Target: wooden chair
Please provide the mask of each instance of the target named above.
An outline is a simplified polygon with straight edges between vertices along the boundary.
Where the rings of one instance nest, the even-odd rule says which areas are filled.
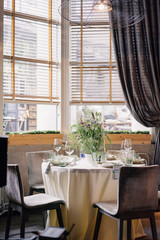
[[[101,222],[102,214],[104,214],[117,220],[118,220],[118,240],[122,240],[123,236],[123,221],[127,219],[127,240],[131,240],[131,220],[133,219],[150,218],[150,222],[152,231],[153,240],[158,240],[157,235],[155,220],[154,213],[157,208],[158,204],[158,180],[159,168],[157,164],[153,166],[137,167],[122,167],[120,171],[119,185],[118,192],[118,200],[114,202],[98,202],[94,204],[94,207],[98,209],[96,224],[93,239],[96,240],[98,237],[99,230]]]
[[[47,159],[50,158],[50,154],[54,152],[51,150],[47,151],[46,151],[28,152],[26,153],[26,157],[28,169],[28,180],[30,188],[29,195],[32,195],[34,192],[45,193],[44,185],[41,170],[41,166],[43,159]]]
[[[25,222],[27,215],[31,214],[32,213],[37,213],[37,211],[41,211],[42,212],[47,210],[51,210],[55,209],[57,213],[58,220],[60,227],[63,227],[63,223],[60,206],[61,204],[64,205],[65,203],[64,201],[60,199],[47,194],[42,193],[36,194],[29,196],[25,196],[24,198],[23,192],[23,188],[20,173],[19,168],[17,164],[9,164],[7,170],[7,180],[6,193],[9,200],[8,214],[6,228],[5,235],[5,239],[8,239],[10,230],[12,211],[13,209],[21,213],[21,217],[20,236],[22,238],[24,238],[25,234]]]

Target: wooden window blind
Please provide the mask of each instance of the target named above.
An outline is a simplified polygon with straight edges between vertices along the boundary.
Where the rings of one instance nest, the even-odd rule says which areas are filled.
[[[71,103],[124,103],[124,100],[117,69],[113,49],[111,38],[111,33],[109,25],[109,20],[104,24],[96,23],[95,20],[98,16],[92,15],[88,21],[88,25],[77,25],[73,23],[70,24],[70,67],[71,89]],[[90,4],[92,2],[85,0],[70,0],[70,10],[71,18],[73,22],[78,18],[82,20],[84,15],[86,19],[87,14],[89,14]]]
[[[60,71],[61,39],[59,15],[57,10],[60,3],[60,1],[54,0],[26,0],[4,0],[4,51],[3,49],[4,58],[3,85],[4,99],[41,102],[60,103]]]

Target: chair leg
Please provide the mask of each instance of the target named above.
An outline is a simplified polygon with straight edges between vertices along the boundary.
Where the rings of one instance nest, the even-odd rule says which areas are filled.
[[[98,210],[96,222],[94,233],[93,240],[97,240],[98,239],[98,235],[101,222],[102,216],[102,214],[99,210],[98,208]]]
[[[127,223],[127,240],[131,240],[131,220],[128,220]]]
[[[45,228],[46,227],[47,217],[47,211],[42,211],[43,221],[43,227]]]
[[[120,217],[120,219],[118,219],[118,233],[117,240],[122,240],[123,238],[123,221]],[[127,240],[128,240],[128,239],[127,238]]]
[[[33,191],[32,187],[30,187],[29,194],[29,195],[33,195]]]
[[[150,222],[152,233],[153,240],[158,240],[157,232],[156,227],[156,225],[154,213],[153,213],[151,218],[150,216]]]
[[[25,237],[25,224],[26,218],[25,213],[22,207],[21,214],[21,220],[20,233],[20,237],[23,238]]]
[[[8,213],[6,226],[5,235],[5,239],[8,239],[9,235],[11,222],[12,212],[12,207],[11,209],[10,204],[8,208]]]
[[[60,205],[59,206],[56,210],[59,224],[60,227],[64,227],[62,216],[61,212]]]

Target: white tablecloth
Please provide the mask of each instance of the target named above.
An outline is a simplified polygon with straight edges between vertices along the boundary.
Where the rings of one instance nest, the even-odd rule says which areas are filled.
[[[98,201],[113,200],[117,199],[117,191],[118,181],[113,178],[112,169],[109,168],[95,167],[85,160],[87,159],[82,159],[77,161],[76,165],[71,167],[60,167],[52,166],[48,174],[45,173],[48,163],[43,161],[42,168],[42,172],[45,188],[46,193],[59,197],[66,202],[66,206],[62,206],[62,214],[64,222],[64,226],[69,230],[73,223],[75,223],[75,227],[71,233],[69,239],[74,240],[90,240],[93,238],[93,234],[95,225],[97,209],[93,208],[93,203]],[[113,219],[103,215],[102,219],[101,226],[99,234],[99,240],[117,240],[117,221]],[[140,220],[134,220],[132,226],[132,240],[138,237],[145,236]],[[49,223],[47,223],[51,226],[59,225],[57,223],[56,215],[54,211],[50,211]],[[126,235],[126,226],[124,226],[124,240],[127,240]]]

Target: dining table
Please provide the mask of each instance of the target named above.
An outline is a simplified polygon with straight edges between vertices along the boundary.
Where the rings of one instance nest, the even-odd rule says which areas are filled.
[[[67,205],[61,206],[63,220],[64,222],[64,226],[68,231],[74,223],[75,225],[69,236],[69,240],[89,240],[93,239],[94,230],[96,221],[97,209],[93,207],[93,203],[101,201],[111,201],[117,199],[118,179],[114,174],[112,166],[101,164],[93,164],[85,158],[82,158],[77,161],[74,161],[73,164],[69,164],[64,167],[55,166],[48,161],[44,161],[42,164],[42,174],[46,193],[63,199]],[[117,221],[103,214],[99,233],[98,240],[117,240]],[[146,235],[143,230],[141,220],[132,220],[132,240],[136,238],[141,237]],[[47,226],[58,226],[57,216],[56,218],[55,210],[49,211]],[[127,240],[127,227],[125,221],[124,225],[124,229],[123,240]]]

